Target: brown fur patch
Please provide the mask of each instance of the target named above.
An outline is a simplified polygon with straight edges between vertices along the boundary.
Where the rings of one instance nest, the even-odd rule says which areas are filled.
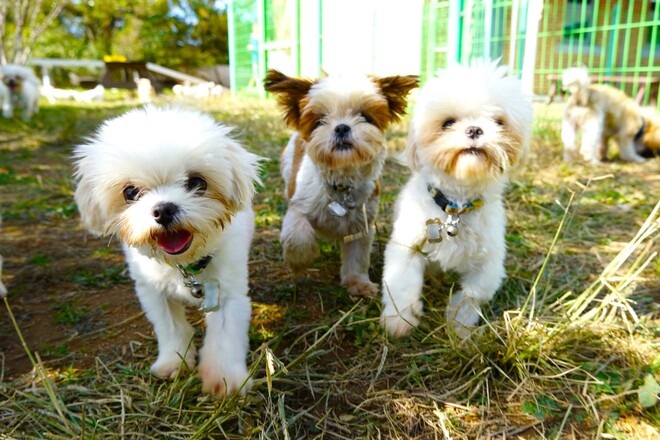
[[[293,78],[285,75],[277,70],[272,69],[268,71],[264,81],[264,87],[266,91],[277,94],[277,102],[284,110],[284,118],[287,124],[294,128],[298,128],[301,116],[301,112],[304,107],[302,100],[308,93],[315,81],[309,79],[299,78]]]
[[[305,152],[304,141],[301,137],[297,137],[295,141],[294,148],[293,156],[291,173],[288,184],[287,189],[287,196],[290,201],[295,193],[296,187],[296,180],[297,174],[300,168]]]
[[[377,78],[373,78],[374,83],[378,86],[382,94],[386,98],[390,115],[389,122],[396,122],[405,112],[407,104],[407,96],[410,91],[419,86],[419,77],[414,75],[402,76],[395,76]]]
[[[381,193],[381,187],[380,180],[374,180],[375,187],[370,197],[370,199],[374,199],[379,197]]]

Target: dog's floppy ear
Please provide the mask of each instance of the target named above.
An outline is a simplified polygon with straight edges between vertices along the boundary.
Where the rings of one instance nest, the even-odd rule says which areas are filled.
[[[289,77],[276,70],[272,69],[268,71],[264,81],[264,87],[266,91],[277,94],[277,100],[279,105],[283,108],[285,112],[284,116],[286,123],[295,128],[299,125],[301,114],[301,108],[300,103],[308,93],[315,81],[302,78],[295,78]]]
[[[84,176],[79,175],[80,179],[77,186],[74,197],[80,213],[83,226],[90,232],[99,236],[104,235],[104,228],[105,224],[101,208],[93,194],[91,182]]]
[[[419,165],[417,157],[417,148],[416,137],[415,132],[412,125],[409,130],[406,146],[399,159],[412,170],[415,171],[419,170]]]
[[[401,76],[392,76],[373,79],[388,103],[390,118],[392,122],[399,120],[404,113],[407,105],[407,96],[412,89],[418,87],[419,83],[419,77],[415,75]]]

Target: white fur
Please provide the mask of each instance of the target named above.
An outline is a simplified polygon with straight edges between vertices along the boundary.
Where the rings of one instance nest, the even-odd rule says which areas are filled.
[[[0,67],[0,99],[2,102],[2,113],[5,118],[13,118],[14,108],[22,108],[22,120],[28,121],[38,110],[38,104],[40,96],[38,80],[31,68],[10,64]]]
[[[251,311],[248,289],[248,251],[254,228],[254,217],[251,204],[260,159],[245,150],[228,135],[230,128],[215,123],[212,118],[199,112],[177,109],[160,109],[149,106],[106,122],[92,139],[75,149],[77,188],[75,195],[84,225],[90,230],[105,235],[117,235],[122,241],[131,276],[135,281],[138,298],[157,335],[159,354],[150,371],[159,377],[172,378],[182,369],[195,369],[196,349],[192,343],[193,329],[185,318],[185,305],[200,305],[200,300],[194,298],[175,264],[188,265],[207,255],[213,256],[209,265],[195,278],[201,282],[212,277],[220,281],[220,310],[206,314],[206,334],[200,354],[199,370],[204,390],[219,395],[249,388],[246,358],[249,347],[248,333]],[[173,228],[183,228],[192,233],[192,243],[188,249],[176,255],[169,254],[159,247],[153,237],[169,229],[156,221],[155,208],[163,203],[172,203],[179,208]],[[209,185],[204,193],[185,187],[191,176],[202,177]],[[127,185],[139,187],[143,193],[136,201],[124,201],[123,192]],[[216,220],[223,219],[224,229]],[[232,204],[237,211],[229,213]]]
[[[2,282],[2,278],[1,280],[2,275],[2,271],[3,259],[1,255],[0,256],[0,298],[4,298],[7,294],[7,290],[5,286]]]
[[[421,89],[412,120],[406,158],[414,173],[397,198],[392,235],[386,248],[382,292],[383,310],[380,320],[392,336],[405,336],[417,325],[423,310],[421,298],[425,268],[456,271],[461,277],[461,287],[454,292],[448,303],[446,314],[448,322],[461,337],[468,336],[468,328],[477,324],[481,315],[481,305],[491,300],[505,277],[505,214],[502,197],[507,181],[508,170],[517,163],[527,147],[531,132],[532,110],[530,101],[522,93],[516,78],[504,76],[504,71],[493,63],[476,63],[469,67],[456,66],[443,71],[438,78],[432,79]],[[451,200],[460,204],[480,198],[485,203],[482,207],[460,215],[459,236],[449,237],[443,233],[443,241],[436,244],[426,243],[426,220],[438,218],[444,221],[449,217],[434,201],[428,191],[429,184],[439,188]],[[442,169],[432,160],[450,149],[462,150],[471,147],[489,152],[501,164],[475,174],[474,165],[480,156],[462,153],[452,170]],[[504,161],[503,146],[509,142],[514,134],[521,142],[515,145],[516,160]],[[472,142],[467,135],[467,127],[480,127],[484,134]],[[444,128],[443,124],[450,119],[456,121]],[[502,128],[496,121],[505,121]]]

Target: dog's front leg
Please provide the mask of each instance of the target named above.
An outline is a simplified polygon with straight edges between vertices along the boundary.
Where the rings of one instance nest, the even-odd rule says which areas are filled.
[[[349,294],[357,296],[372,297],[378,293],[378,285],[370,281],[368,271],[370,264],[370,260],[371,246],[373,238],[373,232],[367,236],[348,242],[342,243],[341,284],[348,289]]]
[[[562,121],[561,132],[561,136],[564,147],[563,152],[563,158],[565,162],[570,162],[578,158],[578,154],[576,140],[577,142],[576,130],[576,126],[571,120],[565,119]]]
[[[399,337],[408,335],[419,323],[419,317],[422,313],[423,307],[421,300],[421,294],[423,286],[424,270],[426,262],[424,258],[409,247],[398,243],[393,238],[387,246],[385,253],[385,261],[383,277],[382,296],[383,310],[381,316],[381,323],[392,336]]]
[[[11,96],[8,96],[3,99],[2,105],[2,109],[3,117],[6,118],[12,118],[13,114],[13,110],[11,102]]]
[[[619,149],[619,153],[621,160],[629,162],[641,163],[646,160],[636,152],[634,140],[623,136],[618,138]]]
[[[606,148],[603,156],[602,152],[603,140],[604,135],[603,131],[604,123],[604,119],[597,117],[595,117],[584,121],[582,128],[582,142],[580,150],[580,153],[584,159],[595,165],[601,163],[601,161],[607,158],[607,150]]]
[[[449,325],[453,327],[454,332],[463,340],[471,334],[470,329],[478,323],[481,316],[481,305],[491,301],[505,276],[505,270],[502,258],[493,258],[480,265],[474,265],[478,269],[462,274],[461,290],[452,295],[446,309],[446,318]]]
[[[249,346],[248,333],[251,315],[251,307],[249,297],[243,293],[229,296],[222,300],[218,311],[207,313],[206,318],[206,333],[203,346],[200,351],[200,361],[199,372],[203,385],[203,391],[219,396],[236,392],[240,389],[242,394],[251,388],[251,383],[248,379],[248,372],[246,362]],[[239,286],[237,289],[248,290]]]
[[[316,232],[305,216],[294,207],[290,206],[283,220],[281,238],[284,260],[290,269],[297,274],[305,270],[312,261],[319,256],[319,250],[316,238]]]
[[[136,287],[138,298],[147,317],[154,327],[158,343],[158,356],[156,362],[149,368],[154,375],[164,378],[173,378],[177,376],[182,367],[192,371],[195,367],[195,361],[196,351],[192,341],[194,330],[187,320],[185,314],[185,308],[183,304],[175,300],[168,298],[166,294],[157,290],[148,284],[137,282]],[[185,359],[185,365],[182,365]]]

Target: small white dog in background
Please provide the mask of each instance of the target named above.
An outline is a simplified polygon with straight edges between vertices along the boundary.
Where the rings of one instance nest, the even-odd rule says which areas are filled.
[[[405,113],[408,92],[419,84],[416,76],[396,76],[380,78],[362,76],[348,77],[330,76],[317,80],[290,77],[271,69],[265,79],[265,90],[276,94],[287,124],[296,130],[283,153],[280,165],[289,204],[282,226],[281,239],[285,262],[294,273],[301,273],[319,254],[316,236],[341,240],[341,283],[351,295],[370,296],[378,294],[378,286],[370,281],[368,273],[371,248],[374,233],[373,226],[377,212],[380,192],[379,179],[387,153],[384,132],[387,126]]]
[[[199,371],[205,392],[221,395],[249,387],[246,360],[249,347],[248,332],[251,316],[251,307],[248,295],[248,254],[255,223],[251,203],[258,177],[260,158],[248,152],[230,136],[231,128],[215,123],[210,116],[196,111],[177,109],[161,109],[149,106],[107,121],[87,143],[76,147],[74,154],[77,183],[75,195],[84,226],[91,231],[104,236],[116,236],[122,241],[131,276],[135,281],[138,298],[156,333],[159,355],[151,370],[158,377],[173,378],[183,369],[195,369],[196,351],[192,342],[193,328],[186,319],[184,304],[201,305],[206,312],[206,333],[200,353]]]
[[[491,300],[505,278],[505,212],[502,199],[510,170],[518,163],[527,149],[531,134],[532,103],[522,92],[520,82],[495,63],[478,62],[468,67],[455,66],[442,71],[438,78],[430,79],[420,91],[411,124],[405,157],[413,173],[397,199],[392,233],[385,252],[382,292],[383,309],[380,321],[392,336],[405,336],[418,324],[423,308],[421,297],[426,266],[457,272],[461,277],[461,288],[450,297],[446,311],[447,321],[459,336],[466,337],[471,327],[477,324],[481,315],[481,305]]]
[[[0,67],[0,77],[3,87],[0,87],[0,97],[2,101],[2,113],[5,118],[9,118],[13,117],[14,109],[18,108],[22,109],[22,119],[27,122],[38,109],[38,104],[40,97],[39,86],[39,82],[31,68],[12,64],[8,64]]]
[[[570,92],[562,122],[561,135],[564,146],[563,159],[568,162],[577,159],[578,155],[592,164],[597,164],[608,158],[609,139],[615,140],[619,147],[619,155],[622,161],[641,162],[645,160],[637,153],[645,148],[642,139],[645,125],[641,110],[635,101],[620,90],[604,84],[592,84],[587,69],[581,67],[566,69],[562,76],[562,88]],[[578,152],[577,137],[581,131],[581,145]]]

